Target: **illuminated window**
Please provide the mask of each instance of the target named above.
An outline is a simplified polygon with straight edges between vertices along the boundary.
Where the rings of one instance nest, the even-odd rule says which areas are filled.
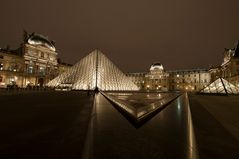
[[[39,69],[39,73],[43,75],[45,74],[45,68],[40,66]]]
[[[16,84],[16,82],[18,78],[15,76],[14,77],[10,77],[10,79],[9,79],[11,84]]]
[[[0,63],[0,70],[3,70],[3,63]]]
[[[28,66],[27,71],[29,73],[33,73],[33,66]]]
[[[14,63],[10,65],[8,69],[8,70],[16,72],[16,70],[17,72],[19,68],[18,64]]]

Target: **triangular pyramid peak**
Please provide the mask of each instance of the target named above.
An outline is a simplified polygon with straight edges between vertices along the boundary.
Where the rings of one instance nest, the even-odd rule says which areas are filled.
[[[98,49],[96,49],[93,51],[74,65],[74,66],[48,83],[47,85],[51,87],[64,86],[69,86],[73,88],[71,89],[78,90],[93,90],[97,89],[102,90],[138,90],[138,87],[121,71]]]
[[[226,80],[222,78],[219,78],[217,79],[206,87],[201,90],[200,93],[207,93],[211,94],[209,93],[216,94],[239,94],[239,88],[232,84]]]

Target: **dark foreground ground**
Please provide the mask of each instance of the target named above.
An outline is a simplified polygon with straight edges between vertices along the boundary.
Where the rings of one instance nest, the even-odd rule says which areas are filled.
[[[200,158],[205,159],[239,159],[239,96],[226,96],[204,95],[193,95],[189,96],[192,115],[192,119],[193,121],[196,139],[200,156]]]
[[[105,99],[102,95],[90,96],[85,92],[25,92],[20,94],[4,93],[0,94],[0,159],[14,158],[19,159],[24,158],[39,159],[84,158],[98,159],[99,158],[116,158],[128,159],[135,158],[139,159],[143,158],[176,159],[195,159],[199,157],[203,159],[239,159],[239,142],[238,138],[239,110],[239,103],[238,96],[225,97],[217,96],[189,96],[192,115],[188,106],[187,96],[183,95],[178,98],[141,127],[137,129]]]
[[[39,158],[74,158],[81,155],[85,139],[92,106],[93,96],[89,97],[86,93],[72,92],[41,92],[34,92],[32,93],[26,93],[17,95],[4,95],[0,96],[0,159],[17,158],[15,159],[26,158],[30,158],[34,159]]]

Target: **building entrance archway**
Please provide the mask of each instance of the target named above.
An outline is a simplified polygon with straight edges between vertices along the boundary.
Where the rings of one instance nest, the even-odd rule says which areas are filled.
[[[43,78],[39,78],[38,81],[39,86],[42,87],[43,87],[44,81],[44,79]]]

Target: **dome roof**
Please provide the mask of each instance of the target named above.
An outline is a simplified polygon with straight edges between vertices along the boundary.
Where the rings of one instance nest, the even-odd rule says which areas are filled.
[[[49,40],[48,38],[43,36],[44,35],[35,34],[31,34],[27,41],[29,44],[34,45],[41,45],[48,48],[53,51],[56,51],[55,47],[53,43],[54,42],[49,41]]]
[[[150,68],[150,70],[163,70],[164,69],[162,64],[158,62],[156,62],[152,64]]]

